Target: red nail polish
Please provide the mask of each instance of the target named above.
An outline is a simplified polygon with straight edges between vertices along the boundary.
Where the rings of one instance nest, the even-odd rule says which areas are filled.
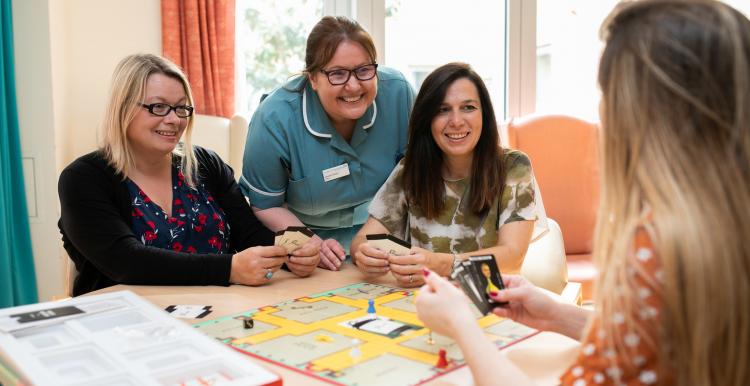
[[[491,291],[489,292],[490,296],[495,297],[497,297],[499,293],[497,292],[499,291]]]
[[[423,269],[423,273],[424,277],[427,277],[430,273],[430,271],[428,269],[424,268]]]

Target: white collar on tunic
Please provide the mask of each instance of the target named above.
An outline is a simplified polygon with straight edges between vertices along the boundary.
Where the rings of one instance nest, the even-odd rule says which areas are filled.
[[[307,89],[303,90],[302,107],[302,111],[304,123],[307,130],[312,134],[319,137],[326,138],[330,138],[333,136],[330,134],[321,133],[312,129],[309,123],[307,112],[307,105],[306,101],[307,97]],[[366,130],[372,126],[373,126],[377,115],[377,106],[375,101],[373,99],[373,114],[370,122],[362,127]]]

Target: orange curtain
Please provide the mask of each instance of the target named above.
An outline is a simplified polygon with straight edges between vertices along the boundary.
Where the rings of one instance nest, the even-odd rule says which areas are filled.
[[[234,111],[234,78],[235,0],[161,0],[162,18],[162,39],[163,55],[179,65],[185,72],[190,82],[195,101],[196,112],[200,114],[220,116],[230,118]]]

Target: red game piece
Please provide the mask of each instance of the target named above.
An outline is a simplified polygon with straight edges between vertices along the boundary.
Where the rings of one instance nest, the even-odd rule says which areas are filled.
[[[448,361],[446,355],[447,354],[445,349],[440,349],[439,352],[439,357],[436,366],[438,368],[443,369],[448,367]]]

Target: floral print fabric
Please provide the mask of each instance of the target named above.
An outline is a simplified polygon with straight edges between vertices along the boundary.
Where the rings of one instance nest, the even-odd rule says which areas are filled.
[[[168,214],[142,191],[134,181],[127,179],[126,183],[131,198],[132,212],[132,230],[144,245],[173,250],[179,252],[204,254],[209,253],[226,253],[230,250],[229,241],[229,226],[225,220],[225,214],[202,183],[198,180],[196,188],[191,188],[186,185],[181,171],[175,165],[172,172],[172,184],[173,190],[172,213]]]

